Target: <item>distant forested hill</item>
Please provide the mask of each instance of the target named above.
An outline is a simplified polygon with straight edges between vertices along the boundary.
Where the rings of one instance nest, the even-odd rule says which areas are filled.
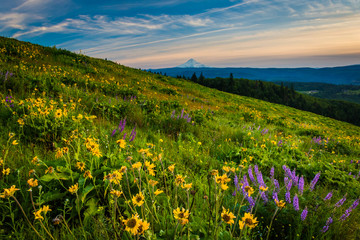
[[[230,78],[205,78],[201,73],[198,78],[194,72],[190,80],[207,87],[214,88],[222,91],[255,98],[292,107],[329,117],[339,120],[344,121],[360,126],[360,104],[343,101],[335,100],[322,99],[303,94],[295,91],[292,84],[290,88],[282,84],[280,86],[274,83],[256,80],[256,81],[245,79],[235,79],[231,73]]]
[[[290,88],[293,87],[297,91],[309,95],[320,98],[336,100],[340,100],[352,102],[360,104],[360,85],[339,85],[324,83],[317,83],[295,82],[274,82],[279,85],[282,84]]]
[[[360,65],[354,65],[350,66],[335,67],[319,68],[174,68],[150,69],[150,71],[165,74],[169,76],[175,77],[179,76],[189,78],[195,72],[198,77],[202,73],[207,78],[223,77],[224,78],[229,77],[231,72],[235,78],[244,78],[254,80],[272,81],[273,82],[277,81],[290,82],[313,82],[337,84],[360,85]]]

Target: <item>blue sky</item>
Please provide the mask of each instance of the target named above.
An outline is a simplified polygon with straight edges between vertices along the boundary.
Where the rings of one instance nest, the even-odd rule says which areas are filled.
[[[143,0],[139,1],[121,0],[117,1],[81,0],[5,0],[0,10],[0,35],[48,46],[55,46],[95,57],[110,59],[125,65],[138,68],[152,68],[171,67],[181,64],[191,58],[209,66],[220,67],[295,67],[306,66],[315,67],[360,64],[360,0],[300,0],[171,0],[167,1],[157,0]]]

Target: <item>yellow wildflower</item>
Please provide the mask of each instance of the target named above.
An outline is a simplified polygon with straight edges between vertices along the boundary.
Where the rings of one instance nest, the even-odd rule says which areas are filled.
[[[83,174],[84,178],[88,178],[92,179],[94,177],[90,174],[92,173],[88,170],[86,172],[85,170],[84,176]]]
[[[123,149],[126,147],[126,141],[124,139],[120,139],[119,141],[118,139],[116,143],[118,143],[120,148]]]
[[[142,163],[141,162],[137,162],[137,163],[132,164],[132,168],[135,169],[141,170],[140,169],[142,165]]]
[[[132,203],[136,206],[140,206],[144,204],[144,196],[141,192],[137,194],[132,198]]]
[[[42,210],[42,209],[37,210],[39,211],[34,212],[35,218],[36,219],[43,220],[44,219],[42,215],[41,216]]]
[[[189,211],[184,209],[183,207],[181,211],[180,208],[178,208],[173,210],[174,218],[178,220],[181,223],[179,224],[186,225],[184,224],[188,223],[188,219],[190,214],[189,215]]]
[[[116,190],[115,191],[114,189],[110,191],[110,195],[111,194],[114,196],[119,197],[124,193],[122,191]]]
[[[156,196],[162,193],[163,193],[163,191],[158,189],[153,193],[156,195]]]
[[[139,220],[139,225],[137,234],[140,235],[141,235],[147,230],[148,230],[150,225],[147,221]]]
[[[253,217],[255,216],[250,213],[245,213],[244,217],[242,219],[242,223],[243,221],[245,225],[252,229],[253,228],[255,228],[258,224],[257,218],[255,218]]]
[[[140,219],[139,221],[138,215],[132,215],[132,217],[126,220],[123,220],[123,222],[125,226],[125,230],[135,235],[137,234],[140,226]]]
[[[16,188],[15,185],[13,185],[8,189],[4,189],[4,192],[1,194],[0,195],[1,198],[5,198],[10,197],[14,195],[15,191],[20,190]]]
[[[12,143],[12,145],[18,145],[17,139],[16,141],[15,139]]]
[[[173,164],[168,167],[169,171],[173,173],[175,168],[175,164]]]
[[[236,218],[233,213],[228,210],[226,210],[223,206],[223,210],[221,214],[221,217],[224,222],[231,225],[232,224],[234,223],[234,220],[232,219]]]
[[[38,186],[38,180],[33,178],[32,178],[27,181],[27,182],[30,187],[34,187]]]
[[[79,188],[79,184],[77,182],[76,184],[71,186],[68,190],[71,194],[73,194],[77,193],[77,192]]]
[[[10,174],[10,168],[7,168],[2,170],[2,174],[5,175],[5,176]]]
[[[76,166],[81,172],[85,170],[85,163],[83,162],[78,162],[77,161]]]

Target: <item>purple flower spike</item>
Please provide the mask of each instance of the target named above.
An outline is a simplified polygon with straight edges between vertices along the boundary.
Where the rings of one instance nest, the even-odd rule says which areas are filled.
[[[252,168],[253,167],[249,166],[248,171],[249,177],[251,181],[255,184],[256,184],[256,183],[255,179],[253,175]]]
[[[313,191],[317,182],[319,179],[321,173],[320,172],[316,174],[310,185],[310,191]]]
[[[338,201],[335,205],[335,207],[339,207],[343,205],[343,204],[346,200],[346,195],[348,194],[345,194],[343,198]]]
[[[279,183],[277,179],[274,179],[274,183],[275,187],[277,190],[278,191],[280,191],[280,187]]]
[[[292,187],[292,180],[289,180],[287,185],[286,186],[287,191],[290,191]]]
[[[299,200],[297,195],[296,193],[293,199],[293,205],[295,210],[298,211],[299,211]]]
[[[301,215],[301,219],[303,222],[306,218],[308,213],[307,207],[304,207],[306,208],[302,211]]]
[[[278,198],[277,192],[275,190],[272,195],[272,198],[277,201],[279,201]]]
[[[332,190],[331,193],[330,191],[324,199],[324,201],[329,200],[331,199],[333,195]]]
[[[328,224],[327,226],[326,224],[321,231],[323,233],[327,232],[329,228]]]
[[[114,129],[112,132],[111,136],[112,138],[115,134],[117,130],[118,129]]]
[[[134,127],[130,135],[130,139],[129,142],[131,142],[135,139],[136,135],[136,127]]]
[[[288,202],[290,205],[291,201],[291,196],[289,191],[287,191],[285,195],[285,199],[287,203]]]
[[[274,167],[272,167],[270,171],[270,177],[272,181],[274,178]]]
[[[303,194],[304,186],[304,178],[302,175],[299,180],[298,186],[299,194],[302,195]]]

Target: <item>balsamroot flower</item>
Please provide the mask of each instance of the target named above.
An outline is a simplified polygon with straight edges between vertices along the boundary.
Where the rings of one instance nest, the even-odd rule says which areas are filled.
[[[125,226],[125,230],[129,232],[134,235],[136,235],[138,232],[140,225],[140,220],[138,216],[139,215],[132,215],[132,217],[126,220],[123,220],[123,222]]]
[[[132,198],[132,203],[136,206],[140,206],[144,204],[144,199],[145,199],[143,194],[141,192],[137,194]]]
[[[233,213],[228,210],[230,209],[226,210],[223,206],[223,210],[221,214],[221,217],[224,222],[231,225],[234,223],[234,220],[232,219],[236,218]]]
[[[257,218],[255,218],[253,217],[255,216],[250,213],[245,213],[243,218],[242,216],[242,222],[251,229],[256,227],[258,224]]]
[[[178,208],[173,210],[174,218],[178,220],[180,224],[184,225],[190,221],[188,219],[190,214],[188,210],[185,210],[183,207],[180,211],[180,208]]]
[[[16,188],[15,185],[13,185],[8,189],[4,189],[3,193],[1,194],[0,195],[1,198],[6,198],[10,197],[14,195],[15,191],[16,191],[20,190]]]
[[[68,190],[71,194],[76,194],[79,188],[79,184],[77,182],[76,184],[71,186]]]

